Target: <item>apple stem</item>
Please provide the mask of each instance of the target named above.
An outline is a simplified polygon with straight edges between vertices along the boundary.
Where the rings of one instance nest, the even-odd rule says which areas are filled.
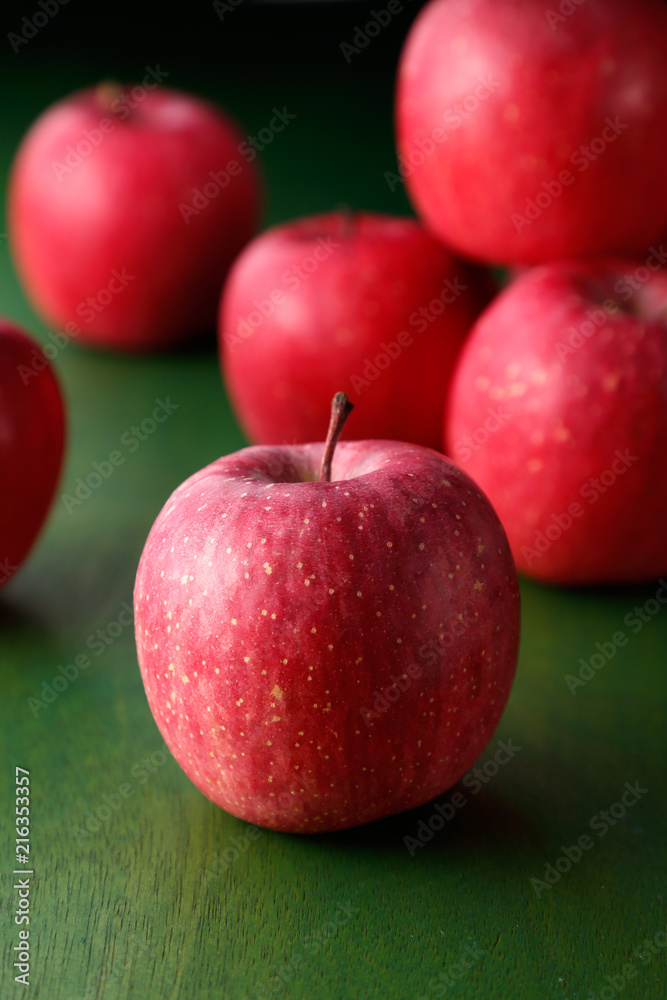
[[[319,476],[319,482],[331,482],[331,469],[334,452],[346,421],[354,406],[345,392],[337,392],[333,397],[331,409],[331,414]]]
[[[112,104],[122,98],[124,90],[123,86],[115,80],[110,79],[104,81],[97,85],[95,93],[99,106],[105,111],[112,111]]]

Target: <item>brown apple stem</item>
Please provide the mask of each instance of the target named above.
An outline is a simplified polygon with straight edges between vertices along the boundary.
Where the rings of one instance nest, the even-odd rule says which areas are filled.
[[[332,401],[330,423],[328,429],[319,477],[319,482],[331,482],[331,468],[334,452],[346,421],[354,405],[350,401],[346,393],[337,391]]]
[[[114,80],[109,79],[99,83],[95,89],[95,94],[99,107],[105,111],[112,111],[112,105],[122,97],[124,92],[124,88],[121,84]]]

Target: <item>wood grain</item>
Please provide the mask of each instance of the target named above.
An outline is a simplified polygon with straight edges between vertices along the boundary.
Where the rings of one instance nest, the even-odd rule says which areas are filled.
[[[623,625],[624,616],[655,593],[655,587],[567,592],[523,583],[524,633],[516,685],[495,739],[511,739],[520,750],[475,794],[461,784],[468,803],[412,857],[403,840],[433,815],[433,805],[358,830],[309,838],[263,832],[244,847],[248,827],[207,802],[164,751],[144,696],[130,627],[125,627],[98,656],[88,642],[115,621],[131,595],[137,561],[149,527],[169,492],[193,470],[243,443],[224,396],[214,351],[155,358],[110,357],[71,346],[56,359],[70,413],[70,444],[62,491],[115,448],[125,429],[148,414],[156,397],[169,396],[180,408],[84,503],[69,514],[59,501],[29,563],[0,596],[0,717],[3,859],[2,998],[23,995],[12,979],[11,956],[18,929],[12,923],[13,768],[30,768],[32,799],[31,985],[26,995],[38,1000],[179,1000],[183,998],[349,1000],[464,997],[474,1000],[580,1000],[598,992],[630,962],[637,971],[622,997],[666,997],[665,949],[645,964],[634,951],[665,928],[665,669],[667,610],[660,611],[582,688],[572,695],[563,678]],[[276,218],[327,206],[346,182],[355,198],[397,211],[379,171],[356,185],[341,176],[317,111],[317,95],[303,95],[298,125],[268,162]],[[592,816],[619,800],[625,783],[638,781],[647,792],[558,882],[538,896],[531,883],[589,828]],[[9,110],[2,169],[34,109],[73,84],[70,68],[53,83],[46,74],[28,83],[27,97]],[[45,335],[19,293],[3,243],[0,247],[0,310]],[[90,665],[35,717],[28,703],[79,653],[89,654]],[[265,82],[243,96],[250,126],[260,125],[270,101],[298,99],[300,91]],[[321,182],[302,193],[291,166],[304,156],[307,170],[321,169]],[[380,105],[369,81],[351,128],[362,136],[361,115]],[[370,151],[374,170],[391,153],[391,135],[385,130]],[[76,832],[106,803],[109,815],[87,836]],[[321,84],[319,99],[335,104],[336,90]],[[327,126],[344,137],[343,113]],[[232,88],[219,95],[233,105]]]

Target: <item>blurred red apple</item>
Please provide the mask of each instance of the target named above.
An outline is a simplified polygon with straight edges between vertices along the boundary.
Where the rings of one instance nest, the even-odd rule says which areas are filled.
[[[6,320],[0,320],[0,467],[2,471],[2,489],[0,493],[0,586],[4,584],[22,564],[33,544],[50,508],[60,471],[64,447],[65,425],[64,408],[59,386],[49,364],[36,343],[26,334]]]
[[[478,321],[464,349],[453,382],[446,431],[448,451],[485,490],[504,524],[520,571],[548,582],[579,584],[651,580],[667,573],[667,271],[658,267],[663,253],[658,249],[644,262],[614,259],[544,265],[523,274],[499,295]]]
[[[298,220],[266,230],[247,246],[233,266],[225,286],[220,310],[219,337],[223,372],[235,412],[249,440],[262,443],[317,441],[326,422],[333,393],[341,386],[354,402],[363,399],[350,432],[354,438],[398,438],[440,449],[442,411],[454,362],[465,336],[489,296],[488,276],[456,259],[413,219],[362,213],[337,212]]]
[[[142,88],[107,84],[69,95],[39,116],[20,146],[12,171],[8,202],[10,241],[16,266],[31,302],[45,322],[94,346],[138,350],[164,347],[215,326],[217,304],[225,274],[234,257],[256,230],[258,219],[258,176],[252,160],[257,154],[226,115],[199,98],[159,87],[147,77]]]
[[[420,805],[446,790],[468,770],[491,738],[508,697],[515,670],[519,629],[518,584],[507,539],[491,506],[467,475],[433,450],[398,442],[342,442],[330,459],[339,427],[332,425],[327,445],[255,446],[224,457],[191,477],[174,492],[155,522],[141,557],[135,588],[135,628],[140,667],[151,710],[171,752],[198,788],[222,808],[250,822],[278,830],[307,833],[348,828]]]
[[[565,7],[550,0],[432,0],[420,14],[407,39],[399,70],[396,113],[400,169],[412,201],[430,229],[458,252],[484,261],[535,263],[600,254],[641,252],[667,228],[667,185],[663,176],[667,150],[667,6],[657,0],[588,0]],[[388,176],[392,187],[402,178]]]

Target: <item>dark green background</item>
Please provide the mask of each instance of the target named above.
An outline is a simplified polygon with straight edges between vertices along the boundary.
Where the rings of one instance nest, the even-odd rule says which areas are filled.
[[[226,870],[219,857],[248,827],[215,807],[194,788],[171,758],[148,775],[140,762],[163,747],[144,696],[130,627],[98,657],[86,646],[89,636],[112,623],[131,596],[136,565],[149,528],[171,490],[202,465],[244,444],[225,399],[212,340],[206,348],[181,355],[131,358],[94,353],[71,344],[55,360],[69,410],[69,446],[59,494],[115,450],[124,431],[150,414],[156,397],[169,397],[179,408],[81,507],[68,514],[59,498],[32,558],[0,596],[0,714],[3,868],[1,997],[30,995],[41,1000],[92,1000],[261,997],[281,964],[292,974],[272,995],[289,1000],[398,1000],[425,997],[580,999],[596,994],[631,961],[638,974],[619,994],[627,999],[667,997],[664,950],[645,965],[633,952],[665,928],[665,666],[667,610],[657,615],[575,696],[563,678],[620,628],[627,613],[654,594],[657,586],[568,592],[523,582],[523,638],[516,684],[496,736],[522,748],[476,796],[460,786],[469,803],[412,858],[404,843],[434,806],[343,834],[304,838],[265,832]],[[355,3],[286,9],[242,5],[221,23],[210,4],[106,8],[73,0],[16,55],[0,36],[1,183],[23,131],[49,102],[71,90],[109,76],[140,80],[149,64],[170,72],[169,85],[198,92],[224,104],[250,133],[265,125],[275,104],[298,116],[266,151],[267,223],[340,205],[406,213],[403,193],[391,194],[381,175],[394,167],[391,102],[395,56],[416,8],[410,6],[348,66],[339,50],[369,9]],[[30,928],[33,953],[30,993],[13,982],[11,948],[18,940],[11,886],[14,766],[31,769],[34,869]],[[593,815],[618,800],[627,781],[648,791],[559,882],[538,897],[530,882],[585,832]],[[21,296],[3,237],[0,241],[0,310],[44,339],[48,333]],[[93,663],[35,718],[28,701],[80,652]],[[126,781],[133,793],[92,836],[81,838],[74,830]],[[428,986],[472,945],[483,953],[460,981],[443,992]],[[17,3],[6,19],[8,32],[37,6]],[[318,950],[311,941],[339,917]]]

